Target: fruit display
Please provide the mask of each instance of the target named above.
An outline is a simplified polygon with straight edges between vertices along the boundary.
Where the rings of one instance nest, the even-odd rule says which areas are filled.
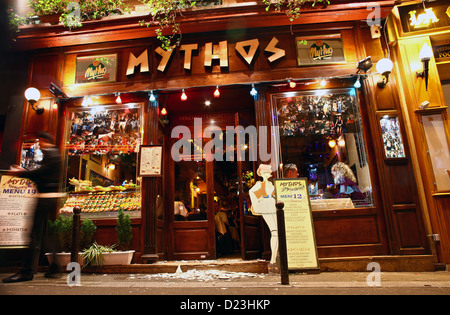
[[[140,192],[132,190],[134,191],[114,192],[102,192],[82,194],[70,194],[64,205],[60,210],[61,213],[72,213],[75,206],[80,206],[82,213],[89,213],[106,212],[122,210],[129,211],[133,211],[140,210],[141,208]]]

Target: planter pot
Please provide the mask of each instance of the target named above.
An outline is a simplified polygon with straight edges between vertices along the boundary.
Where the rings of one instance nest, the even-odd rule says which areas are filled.
[[[43,23],[48,23],[52,25],[56,25],[59,24],[60,20],[60,18],[61,14],[59,13],[57,14],[51,14],[39,16],[40,22]]]
[[[48,260],[49,264],[55,263],[59,266],[65,267],[70,263],[71,253],[67,253],[63,252],[65,253],[54,253],[56,254],[50,253],[45,253],[45,257],[46,255]],[[83,265],[82,252],[79,252],[78,259],[78,261],[81,267]],[[52,260],[56,259],[55,260],[55,261]]]
[[[128,251],[106,252],[103,253],[103,266],[108,265],[129,265],[131,262],[135,251],[134,250],[130,250]],[[97,264],[93,263],[90,265],[97,266],[95,265]]]

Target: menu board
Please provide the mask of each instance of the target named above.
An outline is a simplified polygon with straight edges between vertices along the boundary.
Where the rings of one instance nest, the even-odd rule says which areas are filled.
[[[162,146],[150,145],[140,145],[139,176],[162,176]]]
[[[311,208],[309,200],[308,187],[306,178],[295,178],[291,179],[275,179],[275,190],[277,202],[284,202],[284,210],[288,269],[302,270],[311,269],[319,269],[319,265],[313,225]]]
[[[15,247],[26,246],[29,244],[32,225],[33,224],[34,208],[37,201],[37,190],[33,182],[28,179],[4,175],[1,177],[0,186],[0,247]]]

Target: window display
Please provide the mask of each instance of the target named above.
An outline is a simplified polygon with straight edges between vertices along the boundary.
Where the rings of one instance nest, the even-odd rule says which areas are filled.
[[[140,179],[137,175],[137,157],[141,140],[140,124],[141,116],[139,105],[130,105],[124,106],[120,105],[80,107],[70,108],[67,113],[65,150],[66,154],[65,182],[68,197],[61,209],[61,213],[72,213],[74,206],[81,206],[82,216],[90,218],[103,218],[116,217],[119,210],[123,210],[132,217],[141,217]]]
[[[312,209],[337,209],[372,206],[372,189],[367,161],[357,97],[354,89],[334,89],[331,90],[303,91],[272,94],[273,124],[279,126],[280,144],[280,160],[282,165],[296,165],[300,177],[307,177]]]

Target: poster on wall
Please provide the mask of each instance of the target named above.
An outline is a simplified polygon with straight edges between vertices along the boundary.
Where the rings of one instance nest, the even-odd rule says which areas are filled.
[[[139,176],[147,177],[162,176],[162,155],[163,157],[162,150],[162,146],[154,145],[140,145],[139,164]]]
[[[33,182],[28,179],[5,175],[2,175],[0,183],[0,212],[0,248],[7,247],[23,247],[29,244],[29,238],[33,222],[34,208],[37,201],[36,195],[37,190]]]
[[[310,202],[308,190],[308,185],[307,178],[294,178],[290,179],[275,179],[275,190],[277,203],[281,201],[284,203],[284,208],[288,269],[293,270],[298,270],[319,269],[319,264]]]
[[[76,58],[76,67],[75,84],[94,83],[116,82],[117,62],[117,54],[107,54],[109,55],[93,56],[85,56]]]
[[[140,142],[140,114],[139,107],[111,106],[94,106],[83,110],[71,111],[68,115],[68,119],[71,123],[69,127],[69,142],[66,146],[69,155],[80,155],[89,154],[100,155],[108,153],[131,153],[136,152]]]
[[[401,134],[400,130],[399,121],[397,116],[383,116],[380,120],[380,124],[381,128],[383,144],[384,145],[385,157],[389,159],[394,158],[405,158],[406,156]]]
[[[341,63],[345,63],[345,57],[341,34],[332,34],[328,35],[299,37],[296,38],[297,61],[299,66],[306,65]]]

